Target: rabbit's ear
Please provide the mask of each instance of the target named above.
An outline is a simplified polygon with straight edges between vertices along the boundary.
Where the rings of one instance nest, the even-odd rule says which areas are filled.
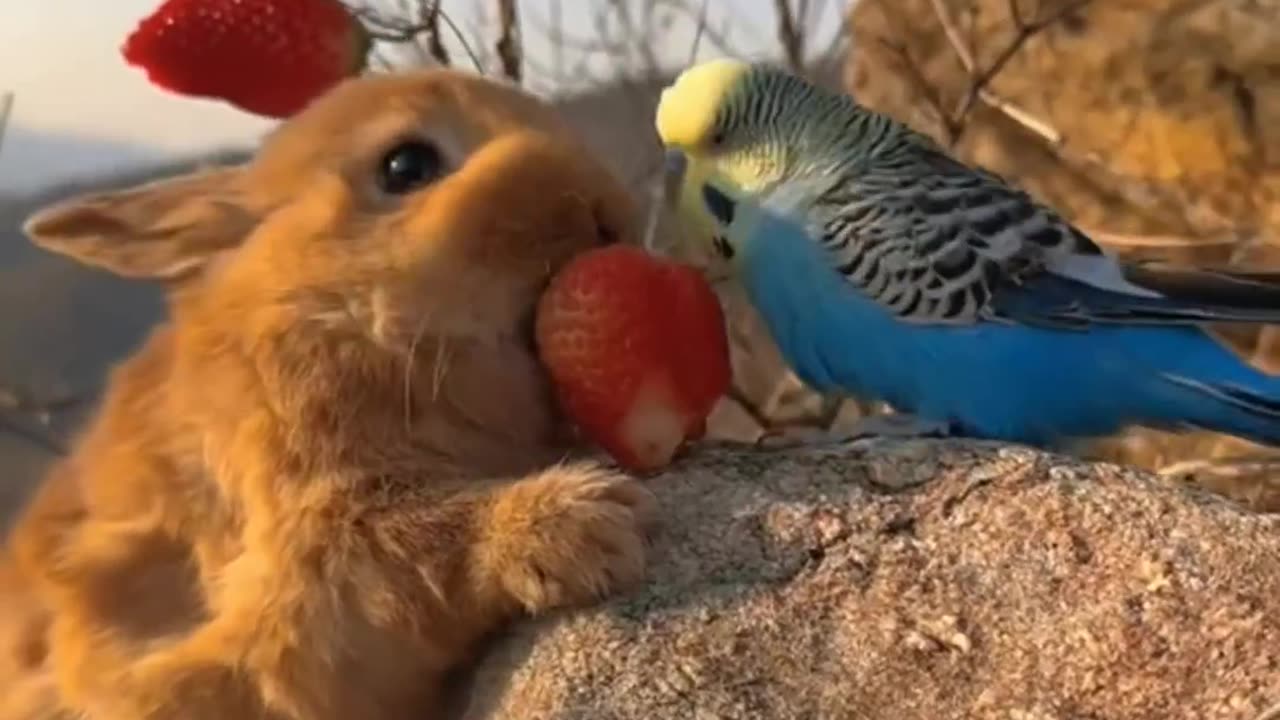
[[[259,219],[247,204],[239,188],[243,168],[226,167],[195,172],[118,191],[82,195],[39,210],[26,221],[22,229],[36,245],[127,277],[174,280],[197,271],[219,253],[237,247]]]

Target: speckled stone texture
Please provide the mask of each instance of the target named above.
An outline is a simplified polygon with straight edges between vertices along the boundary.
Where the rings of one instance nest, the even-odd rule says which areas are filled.
[[[1112,465],[1090,465],[1021,448],[949,441],[886,442],[865,450],[803,450],[767,453],[720,447],[703,448],[651,483],[663,506],[663,524],[655,538],[648,585],[594,608],[530,622],[497,640],[474,676],[462,681],[457,716],[466,720],[625,720],[771,718],[1082,720],[1191,719],[1254,720],[1280,701],[1280,516],[1254,514],[1224,500]]]

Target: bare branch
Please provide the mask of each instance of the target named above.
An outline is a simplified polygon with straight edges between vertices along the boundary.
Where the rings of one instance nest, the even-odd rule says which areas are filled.
[[[700,43],[707,29],[707,14],[709,6],[709,0],[703,0],[699,8],[696,22],[694,39],[692,41],[687,64],[692,65],[696,60],[700,46]]]
[[[928,81],[904,44],[898,41],[883,37],[876,37],[877,41],[900,57],[904,69],[913,84],[920,93],[927,105],[934,115],[934,121],[940,125],[943,132],[945,142],[949,145],[954,144],[959,136],[959,128],[954,125],[951,115],[944,108],[938,89]]]
[[[1180,235],[1133,235],[1081,228],[1090,238],[1108,246],[1134,248],[1204,248],[1218,246],[1234,246],[1240,243],[1239,238],[1233,236],[1213,237],[1184,236]]]
[[[826,62],[836,55],[849,39],[849,19],[847,14],[841,13],[839,16],[839,23],[826,47],[817,57]]]
[[[440,0],[422,4],[422,21],[427,42],[427,49],[431,56],[442,65],[447,66],[451,65],[451,58],[443,44],[439,27],[441,13]]]
[[[659,64],[654,52],[651,34],[653,3],[644,4],[644,14],[638,26],[632,17],[630,9],[632,4],[624,0],[607,0],[606,4],[611,7],[619,22],[619,29],[623,38],[626,56],[630,57],[633,52],[638,53],[643,65],[642,77],[652,77],[658,72]],[[606,14],[597,15],[597,30],[604,35],[607,31],[604,21]]]
[[[562,42],[564,32],[562,8],[560,0],[551,0],[550,7],[551,16],[549,38],[551,44],[552,58],[552,71],[553,81],[558,84],[565,80],[564,65],[564,48]]]
[[[956,129],[953,144],[964,131],[968,116],[975,102],[980,100],[1047,141],[1053,145],[1060,145],[1063,140],[1061,133],[1049,123],[1017,105],[1000,97],[989,89],[990,84],[1031,38],[1073,12],[1087,5],[1092,0],[1073,0],[1062,5],[1054,12],[1030,22],[1023,21],[1016,0],[1009,0],[1009,12],[1015,28],[1015,36],[996,56],[995,60],[985,69],[979,69],[972,52],[947,9],[946,0],[930,0],[933,11],[951,47],[970,78],[968,88],[954,112],[948,114],[947,125]]]
[[[720,54],[735,57],[743,57],[747,56],[729,40],[727,27],[723,29],[717,29],[711,26],[710,22],[704,19],[702,34],[708,42],[712,44]],[[700,16],[707,18],[699,10],[692,7],[690,3],[682,0],[658,0],[657,2],[675,12],[695,19]]]
[[[7,432],[21,438],[47,452],[52,455],[65,456],[68,451],[64,444],[45,429],[32,422],[13,416],[9,413],[0,411],[0,431]]]
[[[67,451],[64,445],[47,427],[47,419],[52,413],[68,410],[87,401],[93,396],[93,392],[70,392],[49,400],[37,401],[12,388],[0,386],[0,432],[7,432],[21,438],[54,455],[65,455]]]
[[[770,428],[772,424],[771,420],[761,407],[756,403],[736,384],[731,384],[724,396],[736,404],[763,430]]]
[[[975,74],[972,66],[968,68],[972,77],[969,89],[957,113],[961,115],[966,114],[981,94],[995,77],[1022,48],[1030,38],[1059,21],[1068,14],[1088,4],[1092,0],[1075,0],[1059,7],[1055,12],[1029,23],[1023,21],[1017,8],[1017,0],[1009,0],[1010,11],[1016,30],[1015,38],[1006,45],[987,69]],[[1031,117],[1028,113],[1018,110],[1022,118],[1010,116],[1017,121],[1025,123],[1025,118]],[[940,7],[940,0],[933,0],[935,9]]]
[[[478,72],[484,73],[484,65],[478,55],[468,42],[462,31],[449,15],[445,13],[442,10],[438,12],[438,19],[443,20],[465,51]]]
[[[802,72],[804,65],[804,38],[795,14],[787,0],[775,0],[776,26],[778,41],[782,47],[785,59],[790,69],[796,72]]]
[[[26,414],[41,416],[68,410],[82,404],[90,399],[95,394],[92,390],[80,392],[67,392],[46,400],[36,400],[24,393],[4,385],[0,385],[0,410],[6,410]]]
[[[1273,473],[1280,468],[1280,458],[1270,457],[1242,457],[1240,458],[1219,458],[1184,460],[1171,463],[1156,470],[1157,475],[1167,478],[1181,478],[1209,472],[1218,477],[1226,478],[1246,476],[1267,473]]]
[[[997,55],[1000,59],[986,70],[977,70],[972,56],[942,0],[930,0],[951,47],[970,75],[970,91],[965,94],[966,98],[974,95],[985,104],[1044,141],[1047,149],[1064,162],[1086,168],[1091,173],[1107,180],[1106,186],[1120,198],[1135,208],[1145,211],[1160,208],[1167,212],[1181,213],[1189,230],[1202,235],[1218,235],[1229,229],[1229,225],[1213,217],[1195,218],[1185,212],[1189,202],[1185,192],[1120,175],[1113,170],[1105,158],[1095,152],[1079,151],[1070,146],[1063,134],[1050,123],[1019,106],[1000,97],[989,89],[990,83],[1013,55],[1034,35],[1089,4],[1092,0],[1071,0],[1044,16],[1027,22],[1014,5],[1010,5],[1011,18],[1017,28],[1013,44]],[[958,140],[967,125],[968,114],[953,114],[944,115],[951,145]],[[962,101],[960,108],[971,108],[972,101]]]
[[[971,76],[975,74],[975,63],[967,44],[961,36],[958,28],[954,23],[946,6],[946,0],[930,0],[933,11],[939,22],[949,42],[962,65]]]
[[[1255,720],[1276,720],[1280,719],[1280,703],[1276,703],[1263,711]]]
[[[519,35],[519,20],[514,0],[497,0],[499,24],[499,35],[495,48],[504,76],[519,83],[522,77],[521,54]]]
[[[7,91],[0,95],[0,150],[4,149],[3,148],[5,133],[10,120],[15,99],[15,94],[11,91]]]
[[[369,52],[369,65],[374,68],[383,71],[389,71],[393,69],[395,64],[387,58],[385,54],[376,47]]]
[[[364,23],[371,38],[377,41],[393,44],[417,43],[419,37],[425,36],[433,56],[443,64],[451,64],[439,34],[439,22],[443,20],[468,55],[478,72],[484,73],[483,63],[468,42],[466,36],[448,14],[441,9],[439,0],[425,4],[426,10],[418,21],[412,22],[388,17],[384,14],[367,7],[352,8],[352,12]]]

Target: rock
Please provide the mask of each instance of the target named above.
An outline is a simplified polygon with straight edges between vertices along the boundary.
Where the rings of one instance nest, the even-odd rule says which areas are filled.
[[[6,528],[52,460],[68,444],[96,404],[109,370],[134,350],[165,312],[162,292],[156,284],[121,278],[34,246],[21,232],[21,225],[36,209],[83,192],[105,191],[187,171],[202,165],[242,160],[244,154],[227,151],[171,162],[114,176],[65,184],[27,197],[0,200],[0,532]]]
[[[1087,464],[1018,447],[944,441],[885,443],[865,453],[807,450],[768,454],[707,447],[651,482],[664,508],[647,586],[597,607],[527,623],[498,641],[474,675],[454,717],[465,720],[650,720],[704,718],[1071,719],[1201,718],[1251,720],[1280,700],[1280,517],[1254,514],[1228,501],[1113,465]]]

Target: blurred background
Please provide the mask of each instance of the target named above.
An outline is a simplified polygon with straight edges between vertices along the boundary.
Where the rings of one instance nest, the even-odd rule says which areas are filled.
[[[373,71],[444,64],[505,76],[554,101],[647,207],[661,160],[651,114],[659,90],[689,61],[724,55],[775,60],[928,133],[968,161],[985,165],[1067,215],[1097,240],[1121,255],[1188,262],[1280,267],[1280,0],[477,0],[380,0],[356,5],[368,23],[392,39],[374,47]],[[109,367],[129,353],[164,312],[158,287],[113,278],[33,248],[19,232],[21,221],[37,208],[76,193],[122,186],[208,164],[241,161],[273,123],[219,103],[164,94],[123,62],[117,48],[159,0],[60,0],[56,3],[6,2],[0,13],[0,379],[0,528],[48,464],[60,455],[96,400]],[[721,437],[751,441],[766,427],[797,425],[836,427],[881,409],[856,400],[816,397],[787,372],[769,338],[733,287],[721,292],[730,319],[736,387],[714,414],[710,431]],[[1196,483],[1258,509],[1280,512],[1280,454],[1211,434],[1170,435],[1137,430],[1081,449],[1092,457],[1144,466],[1177,483]],[[1222,327],[1223,340],[1262,368],[1280,372],[1280,331]]]

